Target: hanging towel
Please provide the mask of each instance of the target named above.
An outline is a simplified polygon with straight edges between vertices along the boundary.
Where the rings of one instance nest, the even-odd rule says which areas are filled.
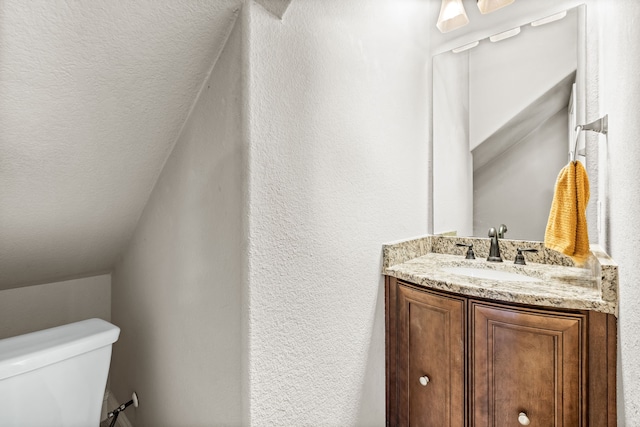
[[[560,171],[556,183],[555,192],[546,229],[544,242],[546,247],[564,254],[570,256],[578,266],[582,266],[590,253],[586,217],[586,208],[590,195],[588,176],[582,163],[578,161],[572,161]]]

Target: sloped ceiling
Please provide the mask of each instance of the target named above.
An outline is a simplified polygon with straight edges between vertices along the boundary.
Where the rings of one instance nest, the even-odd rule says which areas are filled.
[[[282,19],[292,0],[256,0],[256,2],[262,6],[268,11],[272,14],[280,19]]]
[[[499,129],[472,150],[474,172],[485,166],[489,165],[507,150],[518,144],[539,127],[544,125],[555,115],[562,110],[568,110],[572,92],[572,86],[576,80],[576,72],[574,71],[554,85],[523,110],[514,114],[512,118]]]
[[[176,140],[199,90],[226,40],[243,0],[72,0],[7,0],[0,2],[0,289],[8,288],[109,271],[116,257],[127,243],[162,167]]]

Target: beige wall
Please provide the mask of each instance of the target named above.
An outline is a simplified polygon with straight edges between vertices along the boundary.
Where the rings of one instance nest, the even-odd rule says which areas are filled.
[[[142,405],[127,415],[136,427],[228,425],[384,425],[384,295],[380,271],[381,243],[426,233],[427,153],[425,118],[428,114],[426,67],[428,55],[426,35],[421,16],[426,4],[412,0],[360,0],[353,2],[334,0],[321,4],[314,1],[293,2],[283,22],[252,2],[243,12],[242,27],[236,25],[150,198],[131,242],[113,273],[113,322],[123,329],[119,344],[113,350],[112,389],[118,397],[137,391]]]
[[[594,11],[599,17],[601,81],[600,79],[601,114],[609,113],[609,135],[599,137],[599,144],[603,154],[601,158],[609,172],[608,198],[606,202],[607,220],[604,225],[608,228],[609,243],[606,248],[619,265],[619,293],[618,426],[637,426],[640,413],[640,328],[640,271],[638,263],[640,259],[640,152],[640,121],[637,116],[640,109],[640,57],[638,43],[640,39],[640,3],[635,0],[617,0],[613,2],[602,0]]]
[[[415,93],[428,93],[427,60],[409,65],[394,54],[420,55],[420,31],[408,28],[397,2],[349,3],[331,1],[321,7],[312,1],[294,2],[282,23],[255,6],[247,17],[251,65],[242,65],[241,35],[235,29],[210,81],[212,93],[204,92],[156,187],[128,250],[117,266],[114,278],[114,322],[123,328],[120,350],[115,346],[114,365],[118,396],[128,396],[135,388],[144,403],[137,411],[136,425],[207,425],[226,416],[231,425],[245,414],[245,424],[383,425],[384,358],[381,285],[377,268],[380,243],[421,233],[426,216],[426,149],[421,138],[429,108],[414,99]],[[632,112],[640,110],[637,54],[638,28],[627,24],[640,13],[634,1],[601,2],[600,49],[606,52],[600,66],[604,76],[600,89],[611,120],[610,143],[611,194],[609,198],[610,251],[621,267],[620,359],[620,425],[638,413],[637,350],[639,322],[637,214],[640,210],[637,138],[640,132]],[[242,157],[233,147],[242,125],[233,114],[242,102],[250,104],[251,174],[248,212],[243,211],[241,178],[232,172],[243,168]],[[251,233],[247,330],[242,327],[242,223],[243,215],[249,215]],[[251,96],[238,101],[238,74],[249,73]],[[537,10],[574,6],[578,1],[545,2]],[[394,15],[406,32],[381,32],[381,28],[391,29]],[[235,382],[246,368],[245,391]],[[589,46],[590,58],[597,59],[597,46]],[[587,12],[592,18],[597,12],[591,1]],[[248,334],[249,348],[242,348],[243,334]],[[167,401],[185,404],[169,408]],[[404,44],[386,35],[401,37]],[[591,108],[589,118],[599,114]]]
[[[111,277],[109,274],[18,288],[0,291],[0,339],[87,319],[92,318],[99,318],[109,321],[111,313]]]
[[[476,47],[469,51],[469,146],[472,151],[506,125],[516,116],[530,106],[554,86],[577,69],[577,61],[578,11],[574,9],[564,19],[556,23],[537,27],[523,24],[521,33],[514,37],[495,43],[484,40]]]
[[[124,400],[135,390],[141,401],[140,408],[127,410],[127,417],[136,427],[238,425],[241,417],[241,360],[242,228],[243,166],[240,113],[241,103],[241,31],[236,25],[202,90],[187,122],[157,182],[130,242],[113,272],[113,322],[121,328],[121,336],[112,354],[111,388],[115,396]]]
[[[558,173],[567,163],[567,152],[566,148],[568,115],[566,110],[562,110],[546,121],[523,139],[487,164],[475,171],[473,184],[474,194],[474,236],[486,236],[488,229],[502,223],[508,224],[508,239],[543,241]]]

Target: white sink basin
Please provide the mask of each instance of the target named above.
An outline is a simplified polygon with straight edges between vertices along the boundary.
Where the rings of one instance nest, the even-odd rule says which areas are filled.
[[[537,278],[531,277],[526,275],[498,270],[463,267],[445,267],[440,270],[450,273],[475,278],[500,281],[521,282],[542,282],[542,280]]]

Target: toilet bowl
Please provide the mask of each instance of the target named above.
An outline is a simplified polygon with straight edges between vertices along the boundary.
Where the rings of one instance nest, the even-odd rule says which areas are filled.
[[[118,338],[120,332],[119,328],[101,319],[91,319],[1,340],[0,341],[0,424],[4,427],[98,427],[110,362],[112,345]]]

